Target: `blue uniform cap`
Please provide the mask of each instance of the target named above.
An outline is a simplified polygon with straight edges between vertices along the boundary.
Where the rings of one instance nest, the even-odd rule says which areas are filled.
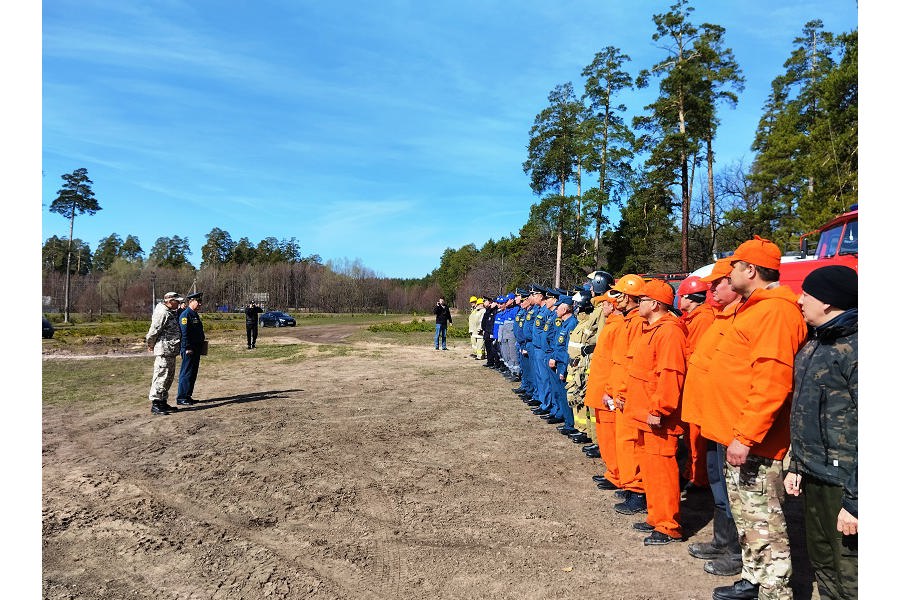
[[[559,305],[566,304],[570,306],[570,307],[574,305],[574,302],[572,296],[566,295],[560,295],[558,300],[554,305],[554,307],[561,306]]]
[[[512,292],[510,292],[505,297],[507,301],[514,300],[516,296],[516,293]]]
[[[546,289],[544,287],[537,284],[532,284],[530,288],[530,293],[534,294],[535,293],[545,294],[546,293]]]

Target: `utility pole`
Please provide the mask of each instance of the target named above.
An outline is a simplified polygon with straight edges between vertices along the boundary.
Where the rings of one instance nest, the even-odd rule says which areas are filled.
[[[156,299],[155,282],[156,284],[156,275],[155,271],[151,271],[150,277],[151,283],[151,303],[150,308],[152,313],[155,307]]]

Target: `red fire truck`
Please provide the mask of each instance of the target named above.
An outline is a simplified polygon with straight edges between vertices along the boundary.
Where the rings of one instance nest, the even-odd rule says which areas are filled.
[[[807,275],[816,268],[828,265],[846,265],[858,271],[858,205],[853,204],[848,211],[834,218],[818,228],[801,236],[799,255],[789,254],[782,257],[780,268],[780,283],[789,287],[796,293],[800,295],[802,282]],[[713,263],[695,270],[691,275],[706,276],[712,271]],[[809,237],[820,233],[818,242],[814,253],[810,254],[808,246]]]
[[[817,268],[828,265],[846,265],[858,271],[858,204],[850,205],[850,210],[838,216],[816,229],[801,236],[800,256],[796,260],[787,261],[783,259],[780,269],[780,283],[788,286],[797,294],[801,293],[801,285],[803,280],[809,273]],[[808,237],[817,233],[821,234],[814,253],[810,256],[808,248]]]

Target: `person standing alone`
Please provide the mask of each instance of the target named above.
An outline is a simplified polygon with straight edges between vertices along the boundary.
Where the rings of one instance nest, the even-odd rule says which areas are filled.
[[[177,310],[179,303],[184,300],[175,292],[168,292],[160,303],[154,308],[150,328],[145,337],[149,351],[154,353],[155,357],[153,372],[149,395],[151,403],[151,414],[160,415],[166,415],[178,409],[169,405],[167,401],[170,387],[174,379],[176,357],[179,351],[181,343],[181,330],[179,326]]]
[[[197,312],[202,302],[202,292],[186,296],[187,306],[180,316],[181,340],[181,356],[182,360],[179,376],[177,405],[192,405],[196,403],[192,397],[195,383],[198,372],[202,347],[205,337],[202,322]]]
[[[447,326],[452,323],[452,317],[443,297],[438,299],[434,309],[434,313],[436,318],[436,322],[434,344],[435,350],[447,350],[446,343]]]
[[[264,311],[254,302],[250,302],[245,312],[246,320],[247,344],[247,349],[254,349],[258,335],[258,325],[259,315]]]

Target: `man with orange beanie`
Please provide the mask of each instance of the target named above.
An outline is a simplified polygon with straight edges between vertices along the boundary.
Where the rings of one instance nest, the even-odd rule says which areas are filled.
[[[721,576],[730,576],[740,574],[742,567],[741,547],[738,538],[738,532],[730,508],[727,489],[724,478],[725,446],[707,439],[703,432],[703,421],[708,403],[718,403],[720,399],[708,395],[708,381],[710,365],[715,350],[725,331],[731,326],[735,312],[742,298],[730,286],[731,258],[717,260],[711,273],[701,279],[711,286],[709,304],[718,307],[714,314],[714,321],[700,338],[689,359],[682,400],[682,420],[699,429],[703,440],[707,442],[706,466],[709,485],[714,500],[713,525],[713,539],[709,542],[693,542],[687,548],[692,557],[707,560],[703,568],[708,573]]]
[[[636,455],[645,490],[648,514],[646,522],[634,523],[634,529],[651,533],[644,540],[644,545],[662,545],[681,540],[679,468],[675,457],[679,436],[683,431],[680,412],[681,393],[684,380],[687,330],[683,323],[669,310],[673,308],[674,291],[665,281],[652,279],[636,292],[640,295],[638,311],[643,320],[640,334],[633,346],[633,356],[629,365],[625,394],[624,417],[630,419],[637,430]]]
[[[705,302],[710,285],[697,276],[689,276],[679,286],[677,291],[679,298],[679,308],[682,312],[681,319],[687,329],[687,344],[686,357],[689,359],[702,335],[712,323],[714,319],[714,312],[710,304]],[[707,446],[706,441],[700,434],[700,427],[695,424],[688,424],[686,440],[690,459],[683,474],[686,489],[708,487],[708,480],[706,472],[706,456]]]
[[[725,331],[713,355],[708,380],[711,395],[721,401],[708,404],[702,427],[704,436],[726,446],[725,479],[732,511],[738,529],[743,558],[742,578],[731,586],[716,587],[713,594],[713,600],[790,600],[792,596],[789,579],[792,571],[787,528],[782,506],[785,491],[781,463],[790,443],[789,425],[794,356],[806,338],[807,328],[793,292],[778,285],[781,251],[772,241],[757,237],[741,244],[731,257],[731,286],[742,298],[731,327]]]
[[[616,408],[616,451],[623,501],[613,506],[617,513],[629,515],[646,512],[647,506],[643,483],[636,458],[635,447],[638,436],[638,429],[631,419],[624,417],[625,391],[628,379],[628,369],[631,361],[633,344],[640,335],[643,322],[638,310],[640,290],[645,282],[639,275],[625,274],[610,288],[620,294],[616,299],[617,307],[622,313],[625,322],[622,334],[618,336],[612,349],[612,364],[603,399],[607,406]]]

